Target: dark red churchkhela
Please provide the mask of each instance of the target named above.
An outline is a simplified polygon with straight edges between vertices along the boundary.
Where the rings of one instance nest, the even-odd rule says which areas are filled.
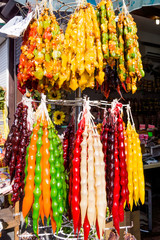
[[[118,141],[119,151],[120,169],[120,188],[121,186],[120,195],[119,211],[119,215],[120,221],[123,221],[124,219],[124,204],[125,202],[128,198],[128,176],[126,166],[125,146],[124,141],[123,122],[123,121],[119,113],[118,122]]]
[[[110,115],[110,117],[108,119],[108,143],[107,160],[107,195],[108,205],[110,213],[112,212],[113,202],[113,198],[114,182],[114,178],[115,160],[115,155],[114,157],[115,148],[114,150],[115,144],[115,132],[114,127],[115,129],[113,122],[114,124],[114,117]]]
[[[9,166],[11,182],[14,178],[14,183],[12,187],[13,191],[12,199],[13,205],[18,201],[23,194],[24,184],[24,180],[25,176],[24,173],[25,163],[26,147],[28,146],[29,142],[29,138],[31,133],[27,128],[27,114],[28,108],[29,107],[25,106],[22,102],[18,104],[16,111],[14,115],[14,121],[7,139],[5,145],[5,151],[6,149],[5,156],[5,161],[8,166]]]

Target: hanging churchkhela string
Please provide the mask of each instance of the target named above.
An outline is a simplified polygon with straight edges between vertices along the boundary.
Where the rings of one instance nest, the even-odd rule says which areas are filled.
[[[78,129],[74,140],[74,119],[73,115],[69,125],[65,132],[64,136],[63,147],[49,117],[46,106],[45,96],[42,94],[42,100],[35,114],[33,111],[31,103],[32,100],[25,97],[25,102],[28,107],[24,107],[24,100],[19,105],[15,116],[15,120],[6,143],[6,149],[9,148],[17,161],[18,166],[24,166],[16,174],[17,168],[12,165],[13,161],[12,155],[5,154],[10,168],[11,180],[14,178],[12,202],[15,203],[23,193],[23,179],[25,185],[22,209],[23,217],[27,220],[29,212],[33,207],[33,229],[35,234],[38,235],[38,221],[40,216],[44,224],[44,217],[51,221],[53,232],[60,229],[62,222],[62,215],[66,209],[66,201],[68,197],[70,208],[70,216],[73,220],[75,234],[83,226],[85,239],[87,239],[91,227],[95,226],[99,238],[101,238],[105,229],[106,205],[112,215],[114,226],[119,234],[119,222],[123,221],[124,217],[124,208],[126,203],[132,212],[133,204],[144,203],[144,180],[142,156],[140,146],[139,136],[136,132],[131,112],[129,105],[127,105],[128,123],[126,128],[122,118],[122,105],[116,99],[110,104],[103,102],[83,100],[83,111],[79,117]],[[105,104],[110,105],[110,109],[106,110],[102,128],[101,137],[97,132],[93,117],[91,113],[91,105],[99,107]],[[19,152],[13,152],[15,142],[19,140],[19,135],[20,131],[19,124],[23,128],[22,133],[26,134],[26,127],[29,127],[31,136],[25,135],[27,144],[23,150],[23,159],[18,158]],[[67,198],[67,188],[66,184],[65,167],[69,175],[69,189]],[[22,140],[20,144],[23,145],[24,139],[22,134]],[[22,119],[26,119],[23,122],[19,123]],[[65,104],[71,104],[66,101]],[[21,179],[21,185],[18,184]],[[12,171],[13,167],[16,170]]]
[[[83,106],[83,110],[78,119],[78,129],[76,133],[74,113],[64,134],[63,145],[49,116],[46,105],[46,96],[42,94],[40,104],[35,112],[32,108],[32,99],[24,97],[17,107],[12,126],[5,145],[5,162],[9,166],[11,181],[13,180],[13,194],[12,198],[13,206],[23,195],[22,212],[27,224],[29,214],[32,209],[33,229],[34,233],[37,237],[40,217],[44,226],[45,219],[51,223],[54,235],[58,234],[63,222],[63,213],[68,214],[70,219],[73,219],[74,233],[77,237],[82,226],[84,233],[84,239],[88,240],[90,229],[95,228],[99,239],[102,239],[105,229],[107,205],[110,217],[112,214],[114,227],[119,235],[119,223],[124,220],[124,209],[126,205],[132,210],[134,204],[144,203],[145,197],[143,166],[139,137],[136,131],[129,105],[127,105],[128,120],[126,126],[123,120],[122,110],[124,106],[115,99],[111,104],[100,101],[89,101],[88,99],[51,101],[52,104],[71,106]],[[25,32],[22,45],[18,73],[18,89],[24,94],[27,88],[31,90],[38,90],[40,93],[51,94],[58,89],[71,90],[100,87],[107,99],[112,89],[117,89],[120,95],[120,82],[125,91],[135,93],[137,88],[136,84],[144,75],[141,57],[139,49],[136,24],[127,9],[123,0],[123,11],[119,14],[117,26],[115,14],[111,0],[104,0],[100,2],[95,10],[91,4],[80,0],[74,12],[71,16],[64,35],[60,28],[53,11],[51,0],[49,2],[49,8],[47,8],[47,0],[43,0],[41,4],[36,6],[34,17]],[[101,135],[98,134],[91,111],[91,106],[105,109]]]
[[[128,113],[128,117],[127,130],[125,128],[121,115],[121,111],[122,105],[115,101],[111,105],[111,109],[108,110],[107,116],[103,122],[101,137],[102,142],[103,146],[104,156],[104,161],[106,164],[106,174],[107,196],[107,200],[110,213],[113,217],[113,222],[116,229],[119,234],[119,222],[123,222],[124,218],[124,209],[126,202],[132,212],[133,204],[138,205],[139,199],[143,205],[144,201],[144,181],[142,156],[140,147],[140,143],[138,135],[135,131],[135,127],[131,125],[130,120],[130,116],[131,112]],[[127,108],[127,112],[129,111]],[[138,188],[141,187],[141,189]]]
[[[48,220],[51,219],[52,228],[54,232],[59,230],[61,226],[62,220],[62,215],[66,207],[66,186],[64,168],[63,161],[63,153],[62,146],[61,142],[53,125],[48,115],[44,97],[43,96],[42,101],[36,112],[36,117],[37,121],[34,127],[30,142],[29,151],[27,155],[27,175],[25,181],[25,195],[23,200],[22,211],[24,218],[28,215],[32,206],[33,208],[33,229],[35,234],[38,235],[38,223],[39,217],[40,215],[44,224],[44,215]]]
[[[118,22],[116,28],[116,17],[111,0],[103,0],[98,5],[96,11],[91,4],[84,1],[80,1],[75,11],[71,16],[64,35],[60,28],[53,11],[51,1],[48,9],[42,0],[42,4],[36,7],[35,16],[29,25],[24,35],[21,51],[18,75],[18,88],[23,94],[27,89],[34,90],[48,94],[58,89],[72,90],[74,91],[79,87],[82,91],[86,88],[92,88],[101,86],[101,90],[107,99],[112,89],[116,89],[121,97],[120,84],[126,92],[132,91],[133,95],[137,89],[136,83],[144,76],[143,66],[139,49],[136,24],[127,10],[124,1],[122,11],[118,16]]]

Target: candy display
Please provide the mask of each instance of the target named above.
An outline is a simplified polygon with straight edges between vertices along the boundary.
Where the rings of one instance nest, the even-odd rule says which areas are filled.
[[[33,132],[30,141],[28,149],[27,147],[26,164],[26,169],[25,186],[25,197],[23,201],[24,203],[25,199],[26,199],[25,212],[23,210],[23,216],[26,217],[33,203],[33,199],[34,197],[33,193],[34,187],[34,172],[35,166],[36,148],[36,143],[38,139],[38,134],[39,126],[40,122],[38,121],[37,125],[33,128]],[[27,184],[27,179],[29,179],[29,181]]]
[[[103,159],[102,145],[100,141],[100,136],[95,128],[95,126],[92,120],[92,116],[90,112],[90,108],[87,101],[84,107],[82,117],[79,123],[78,128],[76,135],[75,144],[73,155],[72,167],[73,175],[71,202],[72,204],[72,214],[74,226],[74,231],[79,230],[82,224],[84,231],[84,239],[88,239],[90,227],[94,225],[97,229],[98,236],[101,238],[105,227],[105,219],[107,203],[106,202],[106,194],[105,171],[105,165]]]
[[[71,222],[73,229],[72,233],[78,238],[79,234],[83,234],[85,240],[87,240],[93,228],[99,239],[102,239],[105,231],[106,217],[108,212],[113,221],[115,231],[111,232],[109,239],[119,239],[120,231],[120,222],[124,221],[124,210],[126,206],[132,211],[134,205],[144,204],[145,198],[145,187],[142,157],[139,135],[136,131],[129,104],[127,104],[127,125],[123,121],[123,105],[115,99],[111,104],[101,101],[96,101],[92,104],[88,98],[74,100],[62,100],[65,91],[74,91],[78,89],[82,91],[87,88],[99,88],[107,99],[111,91],[116,89],[122,99],[120,85],[127,92],[135,93],[137,89],[136,84],[144,75],[141,57],[139,49],[136,24],[124,6],[118,17],[118,24],[111,0],[102,0],[97,6],[95,11],[93,6],[85,1],[79,1],[67,24],[65,34],[61,30],[52,9],[52,4],[50,0],[48,9],[46,5],[48,1],[42,1],[42,4],[37,5],[34,11],[34,16],[24,34],[18,70],[18,89],[24,94],[29,89],[33,96],[37,91],[39,98],[41,92],[41,101],[37,98],[35,102],[25,94],[21,101],[18,105],[14,117],[14,121],[5,144],[5,162],[9,168],[13,191],[12,201],[14,205],[21,197],[22,203],[22,213],[27,226],[29,217],[32,216],[34,233],[38,238],[39,232],[39,219],[44,224],[51,224],[54,236],[59,233],[66,224],[62,224],[64,219]],[[61,105],[62,101],[66,106],[79,107],[78,111],[73,110],[68,126],[59,127],[59,125],[66,125],[67,119],[64,112],[54,106]],[[91,112],[91,106],[98,107],[104,114],[103,119],[95,120]],[[78,117],[75,117],[79,111],[81,105],[83,108]],[[132,239],[131,235],[126,234],[125,239]],[[63,136],[59,138],[57,127]],[[49,116],[53,115],[52,122]],[[31,109],[34,104],[35,110]],[[47,102],[46,97],[51,100]]]
[[[127,12],[127,13],[123,11],[123,12],[119,14],[118,24],[119,42],[120,53],[120,57],[118,60],[118,74],[121,82],[123,83],[125,82],[127,86],[127,91],[131,91],[132,89],[132,93],[135,93],[137,89],[136,84],[136,82],[140,80],[144,75],[140,51],[139,52],[139,47],[138,40],[136,23],[134,21],[131,15]]]
[[[125,201],[127,201],[128,204],[129,197],[128,186],[128,175],[126,167],[126,162],[125,149],[124,136],[123,121],[119,113],[118,120],[118,125],[117,123],[118,131],[118,139],[119,155],[120,179],[120,184],[121,190],[120,194],[119,211],[119,218],[121,222],[124,220],[124,213],[123,209]]]
[[[128,119],[127,130],[121,116],[121,112],[122,104],[120,104],[114,100],[111,105],[111,109],[109,109],[107,115],[104,120],[103,123],[101,135],[101,139],[103,146],[104,157],[104,161],[106,166],[106,175],[107,197],[107,202],[109,209],[110,213],[113,217],[113,222],[116,230],[119,234],[119,222],[124,222],[124,208],[126,203],[132,212],[133,204],[139,204],[139,199],[143,205],[144,203],[144,197],[145,193],[144,188],[144,181],[142,155],[140,147],[140,142],[138,134],[136,133],[134,125],[131,125],[129,112],[128,115]]]
[[[73,154],[74,145],[75,131],[75,119],[74,115],[73,115],[69,124],[66,129],[64,133],[63,142],[63,152],[64,164],[66,171],[71,173],[71,169]]]
[[[51,219],[51,224],[54,233],[56,229],[59,231],[62,221],[62,215],[66,207],[67,194],[66,191],[65,171],[63,161],[63,151],[62,144],[52,123],[49,117],[45,103],[45,99],[43,94],[42,101],[36,112],[36,118],[37,120],[33,129],[33,132],[31,136],[29,145],[27,149],[26,162],[26,166],[25,173],[26,171],[25,186],[25,195],[23,201],[22,209],[23,217],[27,218],[28,215],[31,208],[33,208],[32,219],[33,217],[33,229],[35,234],[38,235],[38,221],[40,216],[44,224],[44,215],[48,220]]]
[[[99,17],[100,25],[102,40],[102,46],[104,57],[107,61],[109,64],[109,65],[113,67],[115,64],[115,59],[118,59],[120,55],[118,43],[118,38],[116,28],[116,24],[115,17],[116,19],[115,13],[113,9],[113,5],[111,0],[106,0],[100,2],[97,7],[98,8],[98,12],[97,13]]]
[[[34,11],[37,17],[33,18],[24,35],[21,51],[18,73],[18,88],[23,94],[27,89],[36,90],[46,93],[50,96],[59,89],[63,89],[68,91],[72,90],[74,91],[80,87],[82,91],[86,88],[93,88],[98,85],[102,85],[102,91],[107,98],[113,87],[120,93],[120,82],[125,91],[135,93],[137,89],[136,84],[144,75],[140,51],[138,41],[136,24],[133,19],[124,6],[118,17],[118,23],[116,24],[116,17],[111,0],[102,0],[97,6],[96,12],[92,5],[84,1],[80,1],[75,11],[71,16],[64,35],[58,24],[51,8],[39,7]],[[111,68],[110,72],[114,68],[116,76],[114,78],[107,75],[108,70],[104,69],[107,64]]]
[[[128,119],[127,127],[126,132],[127,152],[127,159],[126,164],[127,162],[128,178],[129,200],[130,208],[132,211],[133,205],[134,202],[136,206],[139,202],[139,198],[141,202],[143,204],[144,204],[145,198],[145,190],[144,177],[143,168],[142,155],[141,150],[139,137],[135,129],[135,127],[131,125],[130,119]]]
[[[72,190],[73,172],[72,163],[74,147],[75,133],[75,123],[74,110],[72,116],[71,120],[64,133],[63,140],[63,150],[64,166],[66,171],[68,175],[67,183],[69,183],[68,199],[68,203],[69,209],[68,208],[69,217],[71,220],[72,212],[72,204],[71,200],[72,196]]]
[[[41,218],[43,224],[50,222],[54,233],[58,234],[62,224],[62,215],[66,213],[69,220],[73,220],[74,234],[77,236],[83,227],[84,239],[88,239],[92,227],[95,228],[99,239],[101,239],[104,233],[107,209],[109,209],[109,214],[113,219],[113,224],[119,236],[120,230],[119,223],[124,221],[124,209],[126,205],[132,211],[134,205],[144,204],[145,198],[144,178],[142,156],[139,137],[135,129],[130,107],[131,106],[127,105],[127,115],[128,117],[127,126],[123,121],[122,111],[123,105],[115,99],[110,105],[109,109],[105,109],[103,122],[100,127],[102,133],[98,133],[91,110],[92,102],[84,97],[83,102],[83,110],[78,117],[78,129],[75,133],[75,111],[73,110],[70,122],[63,134],[63,145],[49,116],[46,105],[46,97],[43,93],[41,96],[41,101],[35,113],[33,112],[32,105],[32,99],[24,96],[22,100],[18,105],[16,110],[14,122],[5,145],[6,151],[5,160],[9,167],[11,179],[14,180],[12,201],[14,204],[24,195],[22,206],[22,213],[27,225],[30,211],[32,210],[33,228],[34,234],[38,236],[38,229],[39,219]]]
[[[72,206],[71,207],[73,220],[74,226],[74,232],[76,233],[77,227],[79,232],[80,229],[79,224],[81,227],[81,220],[80,215],[81,217],[80,208],[80,186],[81,182],[80,177],[80,170],[81,154],[81,150],[80,145],[82,140],[82,136],[84,124],[84,120],[83,118],[79,124],[79,126],[76,135],[74,150],[73,154],[72,167],[72,184],[71,189],[72,187],[71,198],[71,202]]]
[[[108,98],[110,93],[112,90],[116,90],[119,94],[122,98],[122,95],[120,89],[121,84],[126,91],[124,83],[121,83],[117,72],[117,68],[116,65],[112,68],[108,63],[105,67],[104,72],[105,70],[105,78],[103,83],[101,87],[101,91],[104,95],[107,99]]]
[[[31,89],[36,89],[40,92],[47,92],[56,85],[58,80],[61,67],[61,56],[63,49],[64,36],[62,31],[60,28],[52,11],[47,8],[43,8],[45,9],[41,9],[41,14],[37,18],[33,19],[31,23],[26,31],[24,35],[23,42],[21,47],[21,51],[19,67],[18,73],[17,78],[18,76],[18,88],[23,94],[26,90],[26,88]]]
[[[64,51],[62,55],[62,66],[59,83],[60,88],[64,82],[74,91],[79,87],[83,90],[87,87],[94,88],[95,83],[94,76],[100,85],[104,82],[103,61],[103,55],[101,47],[101,41],[100,32],[97,19],[96,13],[92,5],[88,3],[76,9],[75,13],[71,17],[68,23],[65,35]],[[94,74],[96,69],[96,75]]]
[[[7,166],[9,166],[9,167],[11,182],[14,178],[14,184],[12,185],[13,191],[12,201],[14,205],[18,200],[19,200],[22,195],[23,197],[24,182],[25,176],[24,172],[25,164],[26,146],[27,147],[29,143],[29,138],[32,130],[33,120],[33,112],[31,104],[31,102],[27,102],[27,100],[25,96],[22,101],[18,104],[14,117],[14,121],[4,146],[5,148],[5,155],[4,160]]]

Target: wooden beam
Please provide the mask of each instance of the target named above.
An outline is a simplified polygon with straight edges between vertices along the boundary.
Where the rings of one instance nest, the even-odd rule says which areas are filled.
[[[14,119],[15,107],[15,88],[14,71],[14,39],[9,39],[9,126],[10,128],[12,124]]]
[[[148,46],[156,48],[160,48],[160,44],[150,43],[152,42],[139,41],[142,45]]]
[[[18,225],[14,227],[14,240],[18,240],[20,238],[17,236],[17,232],[19,231],[19,225],[17,224]],[[15,207],[15,212],[14,210],[15,214],[18,214],[19,212],[19,202],[20,201],[16,202]],[[15,221],[17,222],[19,220],[19,216],[15,216]]]

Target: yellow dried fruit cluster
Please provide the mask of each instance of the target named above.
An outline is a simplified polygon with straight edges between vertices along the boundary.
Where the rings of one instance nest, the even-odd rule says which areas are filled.
[[[92,5],[88,3],[84,6],[82,6],[78,9],[75,12],[71,17],[66,30],[65,36],[64,51],[62,55],[62,67],[59,82],[58,81],[59,89],[65,83],[68,87],[74,91],[79,87],[83,90],[87,87],[94,88],[95,82],[95,78],[101,86],[104,80],[103,63],[103,57],[99,25],[98,23],[96,13]]]

